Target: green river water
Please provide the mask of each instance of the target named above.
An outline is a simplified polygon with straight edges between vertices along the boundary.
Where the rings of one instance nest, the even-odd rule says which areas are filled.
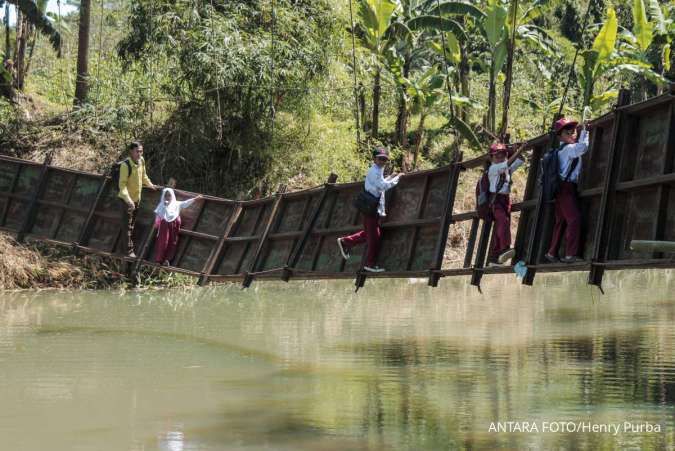
[[[616,271],[605,276],[605,295],[585,284],[586,274],[538,275],[535,287],[522,287],[512,275],[484,277],[483,295],[469,285],[468,278],[442,279],[439,288],[428,288],[425,280],[372,280],[356,295],[351,281],[257,282],[247,291],[235,286],[215,286],[185,290],[0,292],[0,450],[130,450],[282,450],[607,449],[675,449],[675,271]]]

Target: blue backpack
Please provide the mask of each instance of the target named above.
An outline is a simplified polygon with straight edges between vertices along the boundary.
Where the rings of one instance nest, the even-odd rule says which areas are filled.
[[[560,189],[560,172],[559,153],[562,149],[564,145],[551,150],[545,154],[541,161],[540,182],[544,202],[554,200]],[[563,181],[567,181],[578,164],[580,159],[579,157],[573,158],[573,160]]]

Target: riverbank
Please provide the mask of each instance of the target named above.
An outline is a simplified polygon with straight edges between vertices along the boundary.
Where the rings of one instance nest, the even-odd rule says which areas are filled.
[[[93,255],[72,255],[69,248],[49,245],[37,242],[19,243],[8,234],[0,233],[0,290],[43,289],[118,289],[130,286],[131,282],[126,275],[122,263],[112,258]],[[189,286],[197,283],[194,278],[178,274],[172,274],[153,268],[143,268],[141,274],[142,287],[162,286],[169,287]]]

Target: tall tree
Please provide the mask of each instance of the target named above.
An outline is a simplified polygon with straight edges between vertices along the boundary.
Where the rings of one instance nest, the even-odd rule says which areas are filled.
[[[85,103],[87,98],[89,88],[88,71],[88,55],[90,31],[90,14],[91,0],[81,0],[80,4],[79,17],[78,49],[77,64],[77,71],[75,97],[74,101],[75,105],[81,105]]]
[[[15,5],[17,10],[16,35],[14,58],[15,83],[18,88],[22,89],[25,81],[26,69],[25,57],[26,53],[27,40],[33,29],[43,34],[47,35],[53,47],[56,51],[59,58],[61,55],[61,36],[54,28],[49,20],[40,10],[37,4],[32,0],[7,0],[7,3]],[[5,0],[0,0],[0,6],[5,5]],[[6,58],[10,50],[6,49]]]
[[[5,28],[5,49],[4,60],[10,59],[11,52],[10,35],[10,26],[9,21],[10,7],[9,3],[5,3],[5,8],[4,22]]]

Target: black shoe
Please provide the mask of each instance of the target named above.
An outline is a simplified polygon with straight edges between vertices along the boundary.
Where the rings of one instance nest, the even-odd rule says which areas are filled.
[[[561,257],[561,262],[566,263],[574,263],[578,262],[583,261],[583,260],[575,256],[566,256],[562,258]]]
[[[550,263],[558,263],[561,261],[555,256],[548,253],[544,255],[544,258]]]

